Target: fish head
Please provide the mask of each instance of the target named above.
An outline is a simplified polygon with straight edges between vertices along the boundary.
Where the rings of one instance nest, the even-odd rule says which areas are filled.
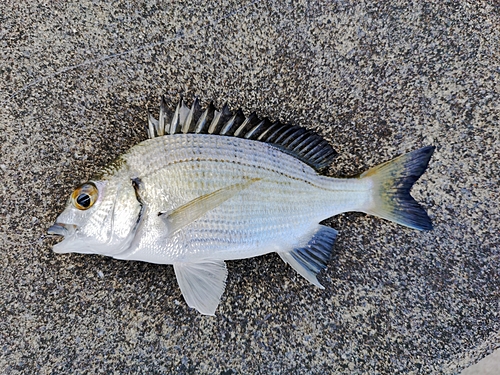
[[[49,234],[58,235],[63,237],[62,241],[53,246],[54,253],[63,253],[99,254],[113,256],[127,249],[133,239],[135,230],[141,211],[141,205],[137,198],[133,186],[130,181],[122,178],[109,178],[111,179],[93,180],[89,181],[79,186],[71,193],[64,210],[57,218],[55,223],[48,230]]]

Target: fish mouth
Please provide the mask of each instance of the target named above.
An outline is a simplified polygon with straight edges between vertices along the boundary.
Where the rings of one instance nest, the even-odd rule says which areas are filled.
[[[75,232],[76,228],[76,226],[71,224],[58,223],[56,222],[55,224],[50,227],[47,231],[48,234],[61,236],[66,237],[70,236]]]
[[[63,240],[53,246],[53,251],[57,253],[68,253],[73,252],[74,243],[75,235],[77,232],[77,226],[72,224],[68,224],[56,222],[49,229],[48,227],[47,234],[52,235],[62,236]]]

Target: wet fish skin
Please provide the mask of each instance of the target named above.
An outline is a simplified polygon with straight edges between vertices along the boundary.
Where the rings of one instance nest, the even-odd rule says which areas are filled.
[[[335,214],[362,204],[368,194],[358,192],[366,188],[360,180],[339,179],[337,191],[331,191],[331,178],[319,175],[313,169],[304,165],[297,169],[297,160],[264,143],[258,142],[250,143],[244,139],[217,137],[206,135],[177,134],[163,138],[157,138],[144,142],[144,147],[131,149],[127,157],[127,164],[133,169],[142,168],[141,179],[145,186],[150,186],[143,191],[142,199],[153,213],[162,212],[170,213],[177,208],[202,196],[251,180],[255,181],[215,209],[206,212],[202,218],[190,223],[189,230],[173,233],[166,229],[162,215],[146,215],[143,227],[148,230],[135,237],[139,240],[135,247],[115,257],[120,259],[139,260],[158,262],[156,255],[161,252],[161,261],[173,262],[180,257],[187,262],[208,257],[229,260],[256,256],[296,244],[296,239],[286,246],[281,244],[290,242],[290,232],[300,231],[309,233],[317,227],[317,223]],[[149,159],[151,153],[162,157],[154,160],[145,168],[143,160]],[[239,233],[237,242],[229,241],[230,231]],[[166,240],[153,242],[150,237],[163,235]],[[211,155],[210,160],[199,158],[200,151]],[[329,199],[334,207],[327,207],[324,202]],[[266,244],[266,248],[261,248],[260,243]],[[151,228],[158,232],[153,236]],[[158,196],[165,196],[161,201]]]
[[[196,100],[189,109],[181,100],[172,116],[168,114],[164,100],[161,101],[159,121],[150,117],[148,129],[149,139],[133,147],[97,175],[84,187],[77,188],[49,233],[64,236],[64,240],[54,246],[54,251],[60,253],[72,252],[101,254],[124,260],[134,260],[173,265],[179,285],[188,305],[207,315],[214,314],[225,286],[227,274],[224,260],[241,259],[276,252],[299,273],[316,286],[322,287],[316,276],[328,263],[337,232],[332,228],[319,225],[320,221],[346,211],[358,211],[373,214],[416,229],[427,230],[432,228],[431,220],[409,193],[413,184],[425,170],[435,148],[425,147],[373,168],[356,178],[331,178],[320,173],[334,160],[335,152],[322,138],[303,128],[277,123],[271,124],[254,116],[244,117],[240,111],[233,115],[226,108],[219,112],[211,106],[202,111]],[[81,207],[76,200],[86,205],[92,201],[85,195],[93,186],[98,190],[91,207]]]

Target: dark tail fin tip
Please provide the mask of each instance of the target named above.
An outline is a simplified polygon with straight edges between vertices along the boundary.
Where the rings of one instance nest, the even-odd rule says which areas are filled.
[[[410,194],[413,185],[425,171],[435,148],[434,146],[428,146],[403,155],[373,168],[361,175],[361,177],[370,177],[374,182],[374,206],[367,212],[375,215],[418,230],[430,230],[433,228],[431,220],[424,209],[414,199]]]

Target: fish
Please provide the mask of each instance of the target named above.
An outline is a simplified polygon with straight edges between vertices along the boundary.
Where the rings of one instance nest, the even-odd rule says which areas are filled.
[[[337,235],[335,228],[320,224],[323,220],[345,212],[363,212],[418,230],[432,230],[432,222],[425,210],[409,193],[413,185],[425,171],[435,148],[429,146],[404,154],[350,178],[330,177],[327,173],[337,154],[331,145],[317,133],[304,127],[259,118],[255,113],[245,116],[242,110],[231,112],[226,104],[220,111],[212,103],[204,108],[196,98],[190,107],[181,98],[171,112],[162,96],[158,120],[150,112],[147,127],[148,139],[132,147],[71,192],[63,211],[48,230],[49,234],[62,236],[63,240],[53,246],[54,253],[99,254],[117,259],[172,265],[181,292],[188,306],[205,315],[214,315],[226,286],[227,272],[226,261],[255,257],[274,252],[314,286],[324,288],[316,276],[328,265]]]

